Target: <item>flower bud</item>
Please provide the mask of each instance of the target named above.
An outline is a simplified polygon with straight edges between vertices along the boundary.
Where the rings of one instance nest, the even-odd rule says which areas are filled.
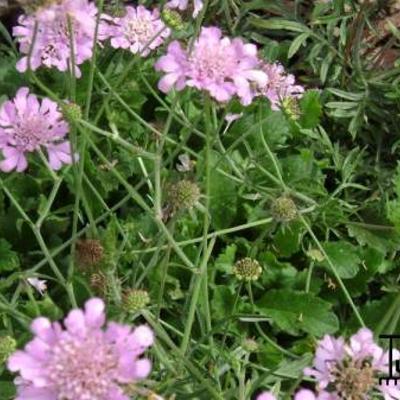
[[[297,209],[296,205],[293,200],[289,197],[285,196],[282,196],[276,199],[275,199],[272,205],[271,210],[272,215],[276,221],[281,222],[289,222],[293,220],[297,217]]]
[[[0,336],[0,365],[6,362],[10,355],[16,350],[17,344],[15,340],[15,339],[10,336]]]
[[[138,289],[130,289],[124,292],[123,299],[123,307],[126,312],[133,313],[143,309],[150,303],[150,298],[148,293],[146,290]]]
[[[82,118],[82,111],[80,106],[74,103],[64,103],[62,107],[63,113],[65,118],[68,122],[72,124],[77,122],[78,121]]]
[[[176,11],[167,7],[166,7],[162,10],[161,17],[162,19],[165,24],[165,25],[174,30],[179,31],[184,29],[184,24],[181,15]]]
[[[257,280],[261,276],[262,272],[262,268],[257,260],[252,259],[248,257],[240,260],[236,262],[235,266],[233,268],[233,272],[237,279],[249,282]]]

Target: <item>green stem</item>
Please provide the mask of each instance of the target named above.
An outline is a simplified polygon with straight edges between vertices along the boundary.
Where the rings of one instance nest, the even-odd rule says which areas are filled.
[[[192,294],[188,315],[185,326],[184,335],[181,343],[180,350],[181,354],[185,355],[187,350],[194,321],[195,314],[204,275],[207,271],[207,264],[212,252],[215,243],[215,239],[212,239],[207,247],[207,251],[204,255],[197,276],[194,277],[195,281],[193,289]]]

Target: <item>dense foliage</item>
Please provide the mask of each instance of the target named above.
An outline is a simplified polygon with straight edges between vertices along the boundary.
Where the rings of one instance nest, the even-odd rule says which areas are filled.
[[[112,32],[103,30],[103,19],[96,17],[96,33],[101,39],[94,52],[79,62],[79,71],[57,65],[32,67],[29,57],[42,63],[44,55],[27,46],[25,66],[21,66],[22,45],[11,31],[18,23],[14,14],[4,18],[0,28],[0,107],[16,97],[18,90],[28,87],[41,103],[50,98],[69,125],[68,150],[53,137],[39,138],[42,150],[9,150],[14,144],[4,144],[1,131],[0,214],[0,400],[15,399],[14,375],[6,368],[9,355],[32,339],[28,326],[38,316],[59,320],[94,296],[104,299],[108,319],[132,326],[146,324],[154,331],[155,345],[145,353],[152,361],[152,373],[137,386],[128,386],[131,398],[156,398],[156,393],[166,399],[252,399],[265,389],[287,400],[301,387],[316,390],[318,382],[303,370],[312,364],[316,347],[324,335],[351,337],[364,325],[376,336],[399,332],[400,170],[397,159],[400,102],[399,77],[400,2],[376,0],[288,1],[268,0],[208,0],[193,18],[193,2],[178,14],[166,7],[161,14],[169,34],[140,48],[115,39],[125,11],[122,2],[98,0],[97,7],[114,18]],[[182,44],[181,62],[204,61],[195,41],[210,26],[218,27],[224,36],[243,40],[242,57],[255,66],[259,57],[266,66],[279,62],[296,78],[293,84],[305,87],[274,101],[270,94],[252,92],[262,79],[241,69],[226,93],[186,71],[183,88],[158,84],[172,66],[161,57],[179,57],[170,44],[175,40]],[[140,1],[150,10],[165,6],[164,2]],[[247,43],[257,44],[258,55],[251,54]],[[0,113],[0,129],[9,129]],[[14,157],[28,157],[26,166]],[[381,398],[375,393],[368,398]]]

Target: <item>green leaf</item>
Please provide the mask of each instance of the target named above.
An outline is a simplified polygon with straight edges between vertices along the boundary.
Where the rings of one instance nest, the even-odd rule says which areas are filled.
[[[12,271],[18,268],[20,264],[18,256],[18,254],[12,250],[11,245],[4,239],[0,239],[0,271]]]
[[[285,290],[271,290],[257,301],[257,307],[262,313],[271,318],[280,329],[292,335],[299,335],[301,331],[320,337],[325,334],[331,334],[337,331],[339,327],[339,321],[335,314],[330,310],[331,304],[316,297],[312,294],[298,291]]]
[[[318,91],[314,90],[308,90],[302,97],[300,100],[300,106],[301,114],[300,123],[302,127],[308,129],[312,129],[318,126],[322,113],[322,109],[320,101],[320,95]]]
[[[349,243],[344,241],[338,241],[336,242],[329,242],[322,244],[325,250],[340,277],[346,279],[352,278],[358,273],[359,269],[359,265],[361,261],[359,256],[355,247]],[[326,260],[321,263],[327,268],[331,270],[330,266]]]
[[[289,49],[288,53],[288,57],[289,59],[293,57],[298,51],[300,48],[306,41],[310,36],[311,35],[307,32],[305,32],[296,37],[294,41],[292,43]]]
[[[0,381],[0,386],[1,390],[0,395],[0,400],[10,400],[14,398],[15,398],[16,393],[15,386],[12,382],[4,381]]]
[[[213,291],[213,298],[211,303],[211,307],[213,311],[212,315],[217,319],[227,319],[232,314],[233,308],[235,301],[235,295],[230,288],[226,286],[220,285],[215,287]]]
[[[281,225],[274,237],[274,246],[277,250],[279,254],[285,257],[289,257],[298,251],[300,247],[300,242],[303,225],[300,223],[295,222],[288,226]]]
[[[250,21],[251,24],[259,28],[274,30],[286,30],[294,32],[310,32],[310,30],[307,26],[297,22],[278,18],[260,19],[262,18],[251,18]]]
[[[217,270],[227,273],[231,273],[232,272],[232,268],[235,262],[235,258],[237,249],[237,245],[235,244],[231,244],[226,247],[218,256],[215,262],[215,266]]]
[[[231,172],[229,165],[225,158],[216,152],[211,152],[210,157],[210,163],[212,172],[209,183],[210,197],[210,205],[211,223],[215,229],[221,229],[230,227],[236,215],[238,199],[237,190],[237,186],[235,182],[223,173],[224,171],[228,173]],[[199,166],[199,178],[203,177],[201,174],[204,170],[204,159]]]

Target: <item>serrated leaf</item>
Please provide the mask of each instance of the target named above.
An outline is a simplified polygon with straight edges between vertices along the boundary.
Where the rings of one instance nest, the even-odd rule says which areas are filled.
[[[320,337],[325,334],[331,334],[337,331],[339,324],[338,320],[335,314],[331,310],[331,304],[308,293],[283,289],[284,290],[271,290],[257,301],[257,308],[265,315],[272,318],[275,324],[282,330],[293,335],[299,335],[301,331]]]
[[[301,112],[300,125],[304,128],[308,129],[312,129],[318,126],[322,113],[322,107],[320,101],[320,95],[318,91],[314,90],[308,90],[302,97],[299,104]]]
[[[347,242],[343,241],[339,241],[333,242],[324,243],[323,246],[330,260],[333,264],[338,274],[341,278],[348,279],[352,278],[358,273],[359,269],[359,265],[361,261],[356,248],[351,244]],[[321,263],[326,266],[327,269],[331,270],[330,264],[325,260]]]
[[[18,254],[12,250],[11,245],[4,239],[0,239],[0,271],[11,271],[15,270],[19,267],[20,263],[19,261]]]

